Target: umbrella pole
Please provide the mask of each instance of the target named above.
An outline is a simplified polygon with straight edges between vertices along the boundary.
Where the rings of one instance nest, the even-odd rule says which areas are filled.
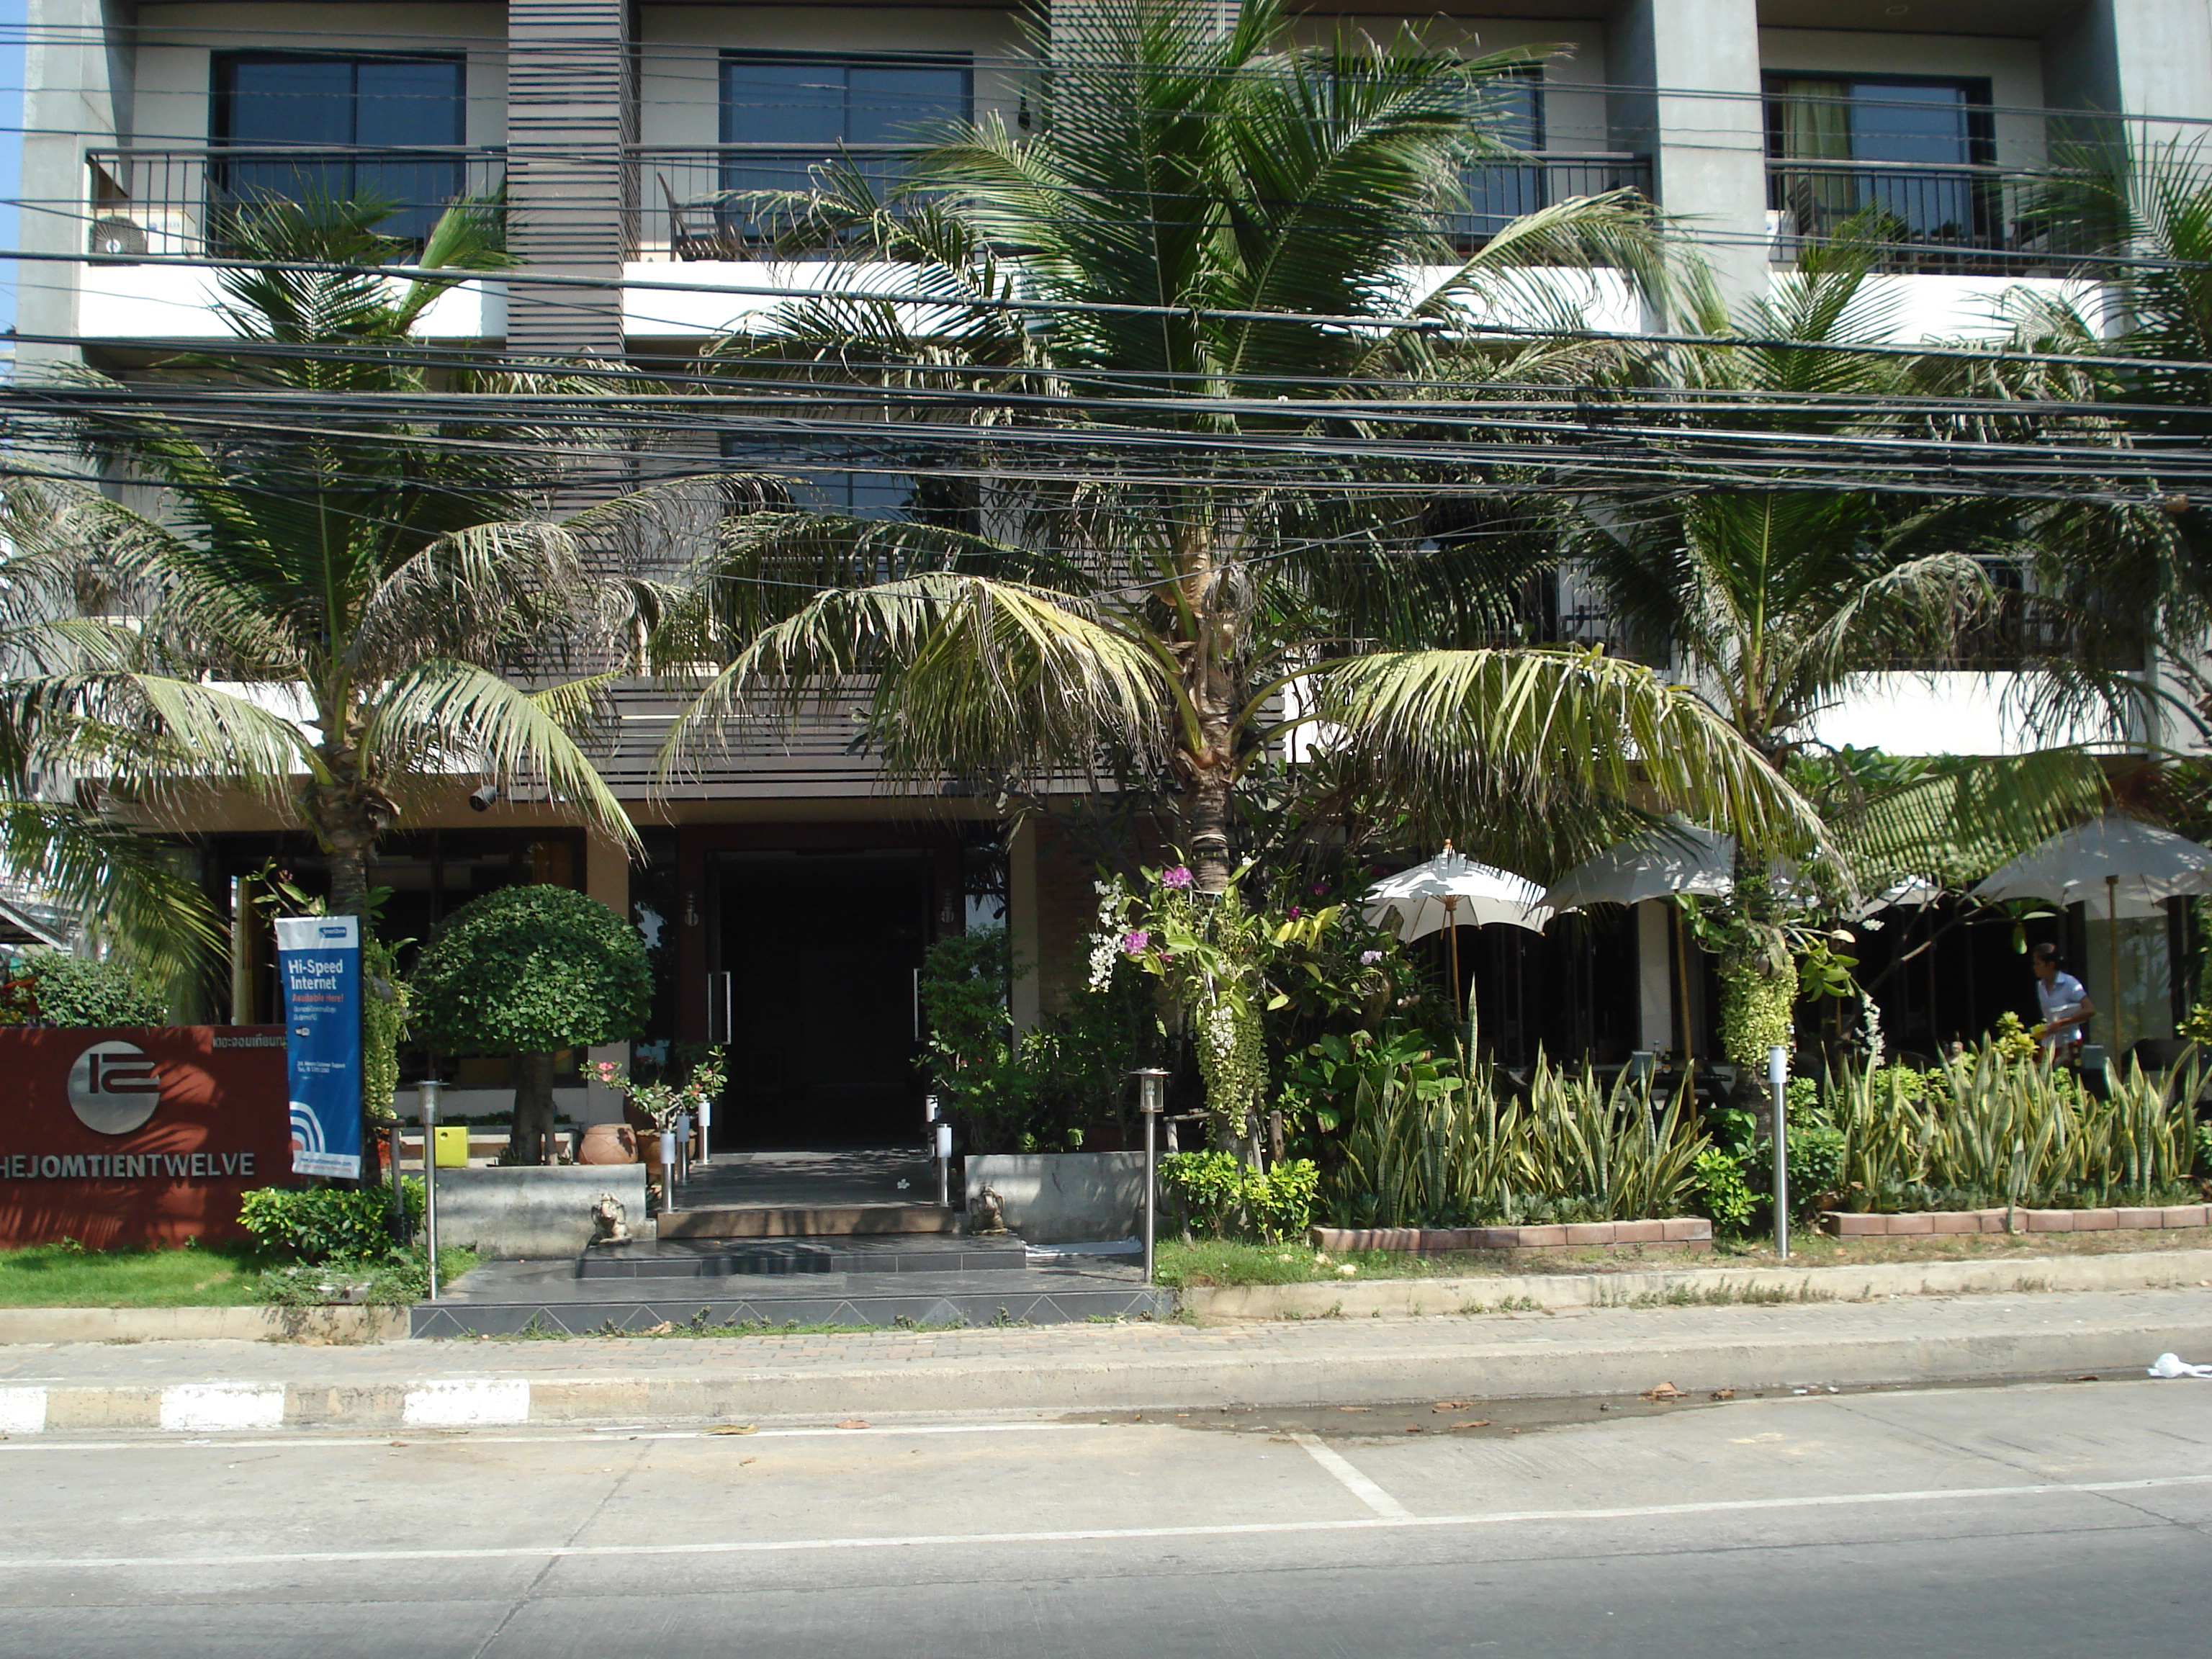
[[[1453,990],[1456,1021],[1462,1025],[1465,1022],[1465,1001],[1461,981],[1456,939],[1456,907],[1458,901],[1455,896],[1446,896],[1445,901],[1448,962]]]
[[[2109,980],[2112,1000],[2108,1049],[2110,1074],[2117,1073],[2121,1047],[2121,1011],[2123,1004],[2120,981],[2120,951],[2118,925],[2117,875],[2107,875],[2109,931],[2108,945]]]
[[[1692,1031],[1689,976],[1686,931],[1680,903],[1669,903],[1673,915],[1675,941],[1675,986],[1679,996],[1680,1024],[1680,1048],[1686,1073],[1694,1069],[1694,1046]]]

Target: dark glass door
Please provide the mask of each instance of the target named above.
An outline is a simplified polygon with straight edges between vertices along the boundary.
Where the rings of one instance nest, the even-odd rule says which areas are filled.
[[[731,975],[730,1085],[714,1127],[715,1145],[726,1150],[906,1145],[919,1137],[923,1079],[916,1062],[915,978],[929,935],[931,868],[923,852],[904,850],[861,853],[726,854],[719,866],[719,965]]]

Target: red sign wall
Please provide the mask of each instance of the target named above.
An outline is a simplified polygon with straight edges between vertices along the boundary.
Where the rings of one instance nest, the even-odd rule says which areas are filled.
[[[242,1192],[292,1179],[283,1026],[0,1030],[0,1246],[19,1246],[73,1238],[94,1249],[245,1237],[236,1220]]]

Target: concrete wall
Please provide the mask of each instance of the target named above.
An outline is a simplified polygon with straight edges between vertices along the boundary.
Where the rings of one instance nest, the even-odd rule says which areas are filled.
[[[1112,1241],[1135,1237],[1141,1225],[1144,1164],[1143,1153],[1009,1154],[968,1158],[964,1162],[966,1188],[970,1199],[988,1185],[1004,1202],[1006,1226],[1030,1243]]]
[[[472,1245],[484,1255],[507,1258],[556,1258],[577,1255],[595,1234],[590,1210],[603,1193],[611,1193],[624,1205],[632,1232],[643,1231],[646,1221],[646,1170],[641,1164],[468,1169],[441,1170],[437,1179],[441,1244]]]

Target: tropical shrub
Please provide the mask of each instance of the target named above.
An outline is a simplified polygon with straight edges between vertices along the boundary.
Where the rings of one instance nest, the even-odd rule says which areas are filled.
[[[1711,1220],[1717,1232],[1735,1232],[1745,1228],[1754,1209],[1754,1197],[1739,1158],[1724,1149],[1710,1146],[1698,1153],[1693,1163],[1694,1209]]]
[[[1623,1073],[1608,1089],[1587,1073],[1565,1072],[1540,1055],[1525,1097],[1499,1092],[1487,1070],[1423,1077],[1413,1066],[1360,1080],[1327,1207],[1347,1224],[1391,1226],[1457,1225],[1650,1218],[1680,1214],[1697,1183],[1697,1158],[1710,1145],[1695,1124],[1686,1092],[1658,1102],[1649,1080]]]
[[[245,1193],[240,1212],[240,1224],[265,1249],[310,1263],[356,1261],[380,1257],[395,1248],[391,1228],[391,1199],[388,1188],[377,1187],[266,1188]],[[425,1200],[422,1182],[410,1177],[402,1185],[411,1223],[420,1224]]]
[[[2073,1073],[2019,1054],[2013,1033],[2002,1032],[1930,1073],[1913,1074],[1895,1066],[1861,1076],[1845,1071],[1826,1096],[1828,1119],[1844,1140],[1838,1170],[1838,1203],[1861,1212],[1996,1206],[2087,1207],[2153,1203],[2179,1195],[2197,1159],[2192,1110],[2198,1079],[2192,1066],[2172,1086],[2134,1064],[2109,1073],[2106,1099],[2094,1097]]]
[[[1285,1159],[1264,1170],[1245,1164],[1232,1152],[1211,1150],[1169,1155],[1158,1166],[1162,1185],[1181,1208],[1191,1230],[1218,1238],[1251,1234],[1269,1243],[1300,1236],[1310,1226],[1320,1179],[1318,1168],[1309,1159]]]
[[[84,958],[54,951],[41,951],[20,959],[8,980],[10,994],[0,1012],[0,1024],[33,1024],[71,1028],[155,1026],[168,1024],[168,1012],[163,999],[143,977],[118,960]]]

